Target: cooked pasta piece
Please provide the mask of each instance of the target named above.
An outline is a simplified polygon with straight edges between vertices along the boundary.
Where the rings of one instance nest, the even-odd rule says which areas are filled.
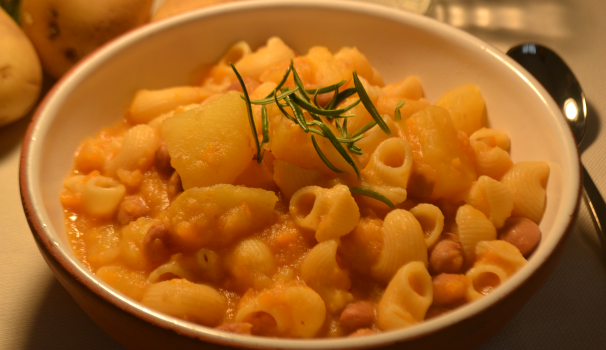
[[[84,211],[93,217],[100,218],[107,218],[112,216],[117,210],[121,200],[123,199],[126,190],[124,185],[111,178],[103,176],[95,176],[85,181],[81,189],[82,203]]]
[[[374,127],[370,130],[366,132],[364,138],[356,143],[360,148],[362,153],[358,158],[361,167],[366,167],[375,151],[380,144],[386,140],[397,136],[398,127],[396,123],[390,118],[383,118],[386,124],[392,132],[392,134],[388,135],[379,127]]]
[[[507,242],[500,240],[478,242],[476,248],[476,261],[473,266],[466,274],[470,282],[468,286],[467,295],[468,300],[475,300],[487,294],[502,283],[525,264],[526,260],[515,246]]]
[[[213,327],[218,325],[222,320],[227,309],[227,301],[225,297],[214,288],[206,285],[193,283],[184,279],[172,279],[172,280],[156,283],[149,286],[143,296],[141,303],[154,309],[172,316],[203,325]]]
[[[377,321],[378,325],[381,330],[389,330],[407,327],[420,322],[424,320],[427,311],[432,302],[433,296],[433,291],[432,280],[424,264],[418,261],[413,261],[401,267],[389,283],[377,307]]]
[[[324,301],[329,312],[336,312],[342,309],[353,300],[353,295],[349,291],[351,284],[348,272],[342,269],[337,262],[337,249],[340,243],[335,238],[318,244],[307,254],[301,266],[301,276],[304,282],[318,293]]]
[[[413,162],[412,150],[406,140],[399,138],[389,138],[382,142],[373,153],[368,164],[361,173],[363,184],[370,189],[383,195],[389,199],[395,204],[403,203],[407,197],[407,193],[406,189]]]
[[[503,225],[506,219],[511,216],[511,213],[514,207],[514,198],[509,188],[502,183],[487,176],[480,176],[471,188],[465,199],[466,203],[471,205],[478,210],[482,211],[495,227],[496,229],[500,229]]]
[[[485,143],[480,141],[470,141],[475,155],[476,166],[475,168],[478,176],[486,175],[496,180],[500,180],[505,173],[512,167],[513,163],[508,152],[498,147],[491,147]]]
[[[457,211],[456,215],[457,235],[463,247],[465,265],[471,266],[475,260],[476,245],[482,241],[495,240],[497,235],[495,227],[486,217],[482,212],[474,208],[470,205],[467,204],[460,207]]]
[[[436,243],[440,236],[444,227],[444,216],[439,208],[434,205],[427,203],[421,203],[411,209],[410,211],[420,224],[424,234],[426,246],[429,249]]]
[[[504,184],[511,190],[514,198],[514,207],[512,212],[512,216],[522,216],[528,218],[538,224],[541,220],[545,209],[546,195],[546,185],[550,170],[548,162],[543,161],[523,161],[515,164],[503,177],[501,181]]]
[[[225,260],[227,270],[232,274],[234,284],[239,289],[244,291],[250,288],[260,290],[271,285],[272,281],[271,278],[277,270],[274,255],[266,243],[261,240],[254,238],[250,238],[241,241],[235,246],[227,256]]]
[[[323,300],[315,291],[308,287],[299,285],[278,285],[257,293],[247,293],[240,301],[235,318],[236,322],[246,322],[253,325],[252,333],[256,335],[278,336],[300,338],[310,338],[317,334],[324,322],[326,315],[326,309]]]
[[[291,197],[289,210],[295,224],[301,227],[316,231],[315,236],[318,242],[323,242],[332,239],[338,238],[352,231],[357,224],[360,218],[360,213],[358,207],[347,186],[343,185],[337,185],[330,189],[326,189],[316,186],[308,186],[300,189]]]
[[[116,156],[105,163],[104,168],[104,172],[110,176],[115,176],[120,169],[131,171],[137,170],[144,171],[148,169],[153,165],[158,144],[156,134],[153,128],[144,124],[132,127],[125,135],[122,147]]]
[[[183,253],[178,253],[171,257],[170,261],[160,266],[150,273],[148,279],[149,282],[154,283],[159,282],[163,276],[168,276],[173,277],[175,276],[179,278],[186,279],[190,281],[195,282],[197,279],[196,275],[193,270],[187,266],[187,260],[183,258]]]
[[[222,92],[221,89],[214,89],[207,87],[182,86],[165,89],[157,90],[138,90],[131,103],[127,116],[128,121],[133,124],[142,124],[147,123],[167,112],[171,111],[179,106],[200,103],[209,97],[217,93]]]
[[[382,282],[387,283],[402,266],[412,261],[419,261],[427,266],[428,260],[424,234],[420,224],[410,212],[402,209],[397,209],[392,211],[385,217],[382,229],[383,237],[383,249],[377,262],[372,268],[372,276]]]
[[[506,152],[510,151],[511,144],[509,136],[507,133],[501,130],[486,128],[481,128],[470,135],[470,141],[480,141],[491,147],[498,147]]]

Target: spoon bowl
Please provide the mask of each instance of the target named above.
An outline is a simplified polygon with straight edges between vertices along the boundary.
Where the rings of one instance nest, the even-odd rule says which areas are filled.
[[[553,51],[541,45],[533,43],[528,43],[513,47],[506,53],[532,74],[543,86],[554,99],[559,106],[571,129],[578,145],[582,142],[587,125],[587,111],[585,95],[577,79],[562,58]],[[581,162],[581,170],[583,183],[584,197],[591,212],[593,221],[596,226],[603,249],[606,254],[606,238],[603,227],[606,223],[606,204],[598,189],[583,164]]]
[[[569,124],[576,139],[577,145],[581,144],[586,128],[586,119],[587,111],[585,95],[578,81],[571,70],[561,57],[551,50],[541,45],[530,43],[514,46],[506,54],[511,57],[519,63],[535,77],[551,95],[560,107]]]

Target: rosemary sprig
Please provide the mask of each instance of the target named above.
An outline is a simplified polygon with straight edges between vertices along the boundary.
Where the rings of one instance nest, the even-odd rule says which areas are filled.
[[[242,78],[237,70],[234,65],[230,61],[230,65],[241,85],[246,103],[246,107],[250,125],[252,130],[253,137],[256,145],[257,151],[256,158],[259,164],[262,160],[261,148],[258,137],[254,120],[252,112],[252,108],[247,90]]]
[[[301,108],[292,101],[291,97],[287,97],[284,99],[288,105],[293,111],[294,115],[297,122],[303,130],[307,133],[309,129]]]
[[[262,111],[262,134],[263,138],[261,143],[261,147],[262,149],[265,144],[269,143],[269,133],[268,129],[269,127],[269,121],[266,108],[265,106],[262,106],[261,113]]]
[[[391,135],[389,128],[385,122],[381,117],[374,106],[358,77],[356,71],[354,71],[353,76],[354,84],[357,90],[358,95],[367,110],[380,127],[387,135]]]
[[[315,89],[305,89],[306,92],[310,94],[321,94],[331,92],[336,90],[347,82],[347,78],[338,83],[324,87],[319,88]]]
[[[322,161],[333,171],[338,173],[342,173],[346,174],[346,172],[342,171],[334,166],[326,157],[321,150],[315,139],[314,135],[311,135],[312,142],[315,149]]]
[[[241,85],[247,106],[247,112],[257,149],[256,159],[260,163],[263,155],[262,147],[269,142],[269,122],[266,105],[275,103],[284,116],[300,126],[304,132],[318,135],[328,139],[342,157],[354,170],[359,178],[360,172],[350,153],[361,155],[363,151],[355,143],[364,137],[363,133],[378,125],[385,133],[390,134],[389,128],[372,103],[354,70],[353,75],[354,87],[346,89],[340,92],[339,88],[346,83],[347,79],[329,86],[312,89],[306,89],[291,60],[289,67],[276,88],[264,99],[251,101],[242,78],[233,64],[230,63]],[[356,106],[361,102],[374,119],[352,135],[347,132],[347,118],[355,116],[344,114]],[[260,145],[251,109],[252,104],[261,105],[262,133],[262,141]],[[333,165],[319,148],[314,135],[311,135],[313,145],[321,160],[332,170],[338,173],[346,173]],[[319,106],[317,99],[318,94],[334,92],[333,96],[325,107]],[[358,94],[359,99],[344,108],[335,108],[349,97]],[[321,117],[333,122],[341,137],[337,137]],[[295,85],[294,89],[284,86],[291,72]],[[373,198],[381,198],[378,193],[365,189],[361,189],[364,195],[372,194]],[[309,121],[305,119],[304,110],[308,112],[312,119]],[[287,112],[286,107],[290,108],[294,116]],[[308,95],[313,93],[313,98]]]
[[[300,98],[299,96],[295,95],[293,98],[294,102],[298,104],[302,108],[310,112],[327,117],[337,117],[351,109],[357,105],[361,100],[357,100],[350,105],[340,109],[331,109],[333,110],[326,109],[322,109],[313,105],[310,103]]]
[[[265,99],[257,100],[251,100],[250,102],[251,104],[260,105],[265,105],[273,103],[277,102],[275,101],[277,100],[281,100],[288,96],[289,96],[297,92],[300,88],[296,87],[294,89],[290,89],[285,92],[276,96],[275,91],[277,90],[273,90],[271,94],[267,97]]]
[[[287,80],[288,77],[290,73],[294,68],[293,63],[292,59],[291,62],[285,74],[282,79],[274,90],[267,96],[266,95],[266,99],[271,97],[274,96],[275,92],[280,90]]]
[[[400,109],[404,106],[405,102],[405,101],[401,100],[403,101],[398,102],[398,103],[395,108],[394,115],[395,122],[396,121],[400,121],[401,119],[401,114]]]
[[[351,194],[358,195],[363,195],[380,201],[384,203],[390,207],[391,209],[395,209],[395,207],[393,203],[386,197],[374,191],[365,188],[355,187],[350,187],[349,189],[351,193]]]
[[[352,87],[338,93],[336,97],[334,102],[330,105],[327,107],[333,108],[337,106],[350,96],[352,96],[357,93],[357,89],[356,87]]]
[[[323,123],[314,120],[314,124],[318,126],[321,130],[326,138],[330,139],[329,140],[335,148],[352,168],[353,168],[359,179],[360,174],[358,169],[352,157],[341,144],[337,138],[328,127]]]

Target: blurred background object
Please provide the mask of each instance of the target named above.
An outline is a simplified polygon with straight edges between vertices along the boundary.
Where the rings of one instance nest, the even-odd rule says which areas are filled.
[[[29,112],[37,101],[42,85],[42,72],[39,59],[31,43],[15,21],[0,7],[0,127],[24,116]]]
[[[100,1],[78,0],[22,0],[19,13],[21,26],[32,42],[37,51],[44,70],[54,78],[58,78],[62,75],[78,61],[98,47],[110,40],[148,21],[151,7],[153,0],[108,0]]]
[[[357,1],[361,1],[379,4],[382,5],[389,6],[408,11],[420,14],[426,14],[430,8],[432,4],[432,0],[355,0]]]

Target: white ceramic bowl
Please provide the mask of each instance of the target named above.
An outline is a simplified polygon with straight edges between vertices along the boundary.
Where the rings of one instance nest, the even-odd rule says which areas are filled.
[[[298,0],[294,1],[259,1],[238,3],[197,11],[145,26],[102,47],[66,74],[40,105],[24,143],[20,177],[24,208],[40,250],[59,279],[85,311],[109,334],[129,348],[200,348],[202,343],[230,345],[248,348],[323,349],[346,349],[381,346],[404,342],[411,348],[465,348],[480,343],[501,327],[532,294],[549,273],[577,207],[580,187],[578,153],[571,133],[557,106],[541,86],[513,61],[494,48],[468,34],[425,17],[359,2]],[[233,42],[245,40],[256,48],[275,34],[301,54],[314,45],[323,45],[334,51],[344,45],[357,46],[382,73],[388,83],[413,74],[420,78],[427,98],[433,103],[447,90],[471,82],[480,87],[486,102],[490,125],[511,135],[513,160],[547,160],[551,168],[547,191],[547,208],[540,226],[543,234],[542,241],[525,266],[504,284],[485,297],[447,314],[409,328],[360,338],[305,340],[277,339],[236,335],[220,332],[158,313],[126,298],[109,287],[89,271],[74,257],[67,242],[59,196],[63,180],[72,166],[74,151],[83,139],[121,118],[135,91],[140,88],[161,88],[187,83],[189,73],[201,64],[215,62]]]

